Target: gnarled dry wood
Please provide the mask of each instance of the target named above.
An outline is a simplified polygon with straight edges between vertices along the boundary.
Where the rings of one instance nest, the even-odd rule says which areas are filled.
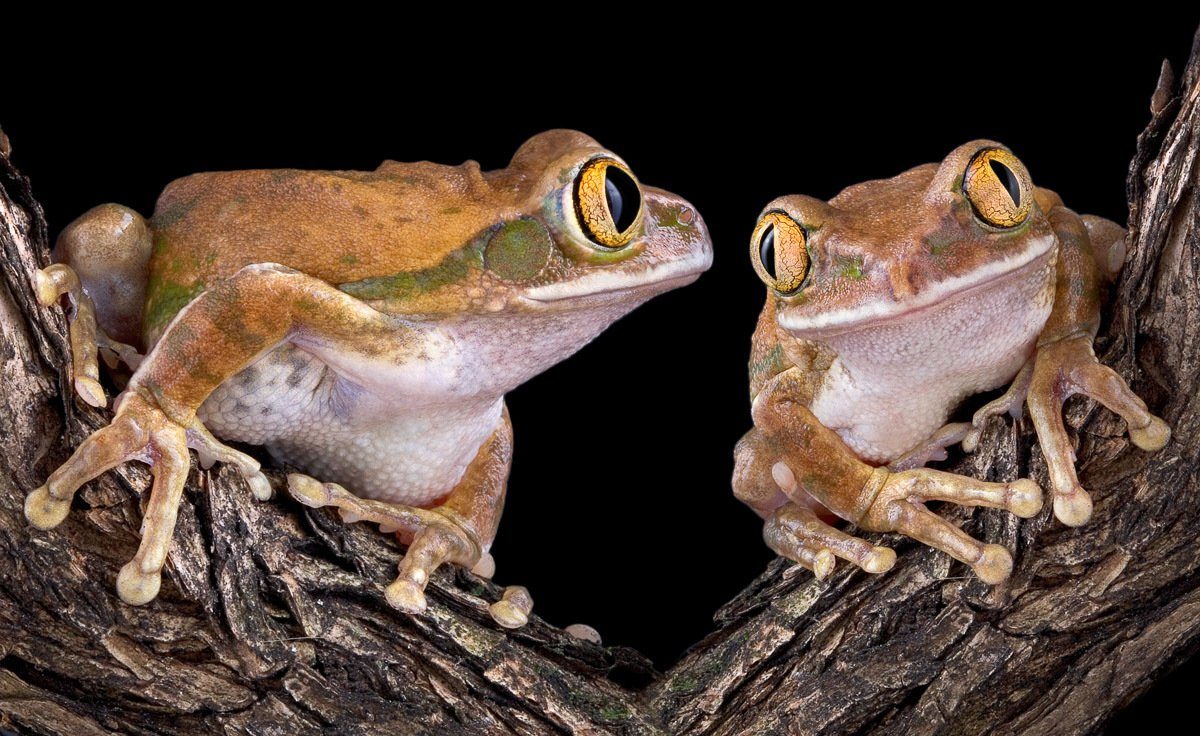
[[[374,530],[343,525],[330,511],[254,501],[232,471],[192,472],[162,593],[153,605],[137,609],[118,602],[113,585],[118,568],[133,554],[148,475],[139,465],[124,466],[84,488],[74,514],[53,533],[36,532],[23,520],[22,499],[79,441],[107,418],[65,395],[65,324],[60,314],[36,306],[28,275],[46,261],[46,229],[40,208],[0,144],[0,619],[0,730],[45,734],[154,733],[683,733],[1073,734],[1090,732],[1200,645],[1200,457],[1200,160],[1200,35],[1178,90],[1164,73],[1129,179],[1133,244],[1110,323],[1101,334],[1102,353],[1174,428],[1174,441],[1157,455],[1128,447],[1119,419],[1080,399],[1069,404],[1068,419],[1078,436],[1081,477],[1098,501],[1092,523],[1072,530],[1043,515],[1026,523],[993,511],[949,510],[975,534],[1018,550],[1012,581],[992,590],[941,555],[891,537],[902,555],[894,571],[878,577],[843,569],[825,584],[780,560],[717,616],[718,629],[663,676],[633,651],[586,644],[536,620],[516,633],[497,630],[485,610],[499,590],[463,572],[440,572],[431,584],[431,613],[415,618],[388,609],[380,590],[393,574],[397,549]],[[1031,431],[995,420],[976,454],[958,463],[964,473],[995,480],[1030,475],[1045,485],[1045,469]]]

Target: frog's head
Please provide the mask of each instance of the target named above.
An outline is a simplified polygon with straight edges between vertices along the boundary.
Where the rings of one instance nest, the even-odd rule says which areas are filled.
[[[956,148],[942,163],[920,166],[890,179],[870,181],[849,187],[827,203],[805,196],[783,196],[767,205],[751,238],[751,258],[775,305],[778,325],[799,338],[838,343],[838,337],[888,325],[909,325],[916,329],[930,329],[922,324],[959,308],[980,310],[1007,308],[1022,295],[1048,306],[1057,241],[1038,201],[1054,196],[1034,188],[1025,166],[1006,148],[992,141],[977,140]]]
[[[672,193],[642,185],[625,161],[584,134],[564,129],[538,134],[519,148],[507,169],[485,175],[493,189],[514,193],[517,217],[508,213],[488,231],[482,251],[483,287],[488,296],[484,309],[505,308],[538,312],[623,306],[625,312],[654,295],[691,282],[711,265],[712,249],[709,233],[694,206]]]

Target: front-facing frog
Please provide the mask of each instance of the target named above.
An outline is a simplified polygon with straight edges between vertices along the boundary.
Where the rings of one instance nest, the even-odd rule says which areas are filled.
[[[308,506],[337,506],[347,521],[367,520],[396,533],[409,548],[385,597],[396,608],[420,613],[429,576],[441,563],[456,563],[490,577],[492,544],[505,495],[513,439],[503,394],[578,350],[614,321],[655,295],[692,281],[711,264],[711,242],[697,211],[674,194],[640,185],[623,161],[580,132],[550,131],[525,142],[506,169],[485,172],[473,161],[456,167],[387,161],[374,171],[257,170],[199,174],[175,181],[164,190],[148,223],[129,208],[104,204],[67,226],[56,247],[56,264],[37,274],[38,299],[49,306],[66,293],[73,303],[71,332],[75,389],[91,405],[105,404],[96,363],[97,343],[136,367],[109,426],[96,432],[26,500],[26,516],[38,528],[49,529],[65,519],[78,486],[120,463],[136,459],[151,464],[154,479],[137,556],[122,569],[116,584],[123,601],[139,605],[156,597],[193,448],[205,467],[218,460],[237,466],[258,498],[270,497],[270,488],[255,459],[219,443],[215,437],[265,446],[276,459],[316,476],[289,475],[289,491]],[[524,623],[531,604],[520,588],[491,607],[496,620],[509,627]]]
[[[973,567],[980,578],[992,584],[1008,577],[1013,561],[1005,547],[980,543],[924,507],[927,500],[996,507],[1030,518],[1042,508],[1042,490],[1030,480],[990,483],[921,467],[957,441],[973,450],[986,419],[1007,412],[1018,417],[1027,402],[1049,470],[1055,516],[1068,525],[1084,524],[1093,507],[1076,476],[1072,446],[1061,419],[1063,401],[1077,392],[1094,398],[1126,419],[1131,440],[1145,450],[1162,448],[1171,433],[1114,371],[1098,362],[1093,351],[1103,283],[1119,270],[1124,253],[1124,230],[1108,220],[1074,214],[1053,192],[1033,186],[1025,166],[1007,149],[990,141],[974,141],[957,148],[940,164],[921,165],[896,177],[852,186],[827,203],[804,196],[782,196],[765,207],[751,240],[751,258],[769,293],[752,341],[750,376],[754,427],[737,446],[734,493],[765,519],[764,536],[771,549],[826,577],[839,556],[873,573],[890,569],[895,553],[830,527],[825,509],[869,531],[895,531],[942,550]],[[964,397],[1009,383],[1008,392],[978,410],[970,423],[945,423]]]

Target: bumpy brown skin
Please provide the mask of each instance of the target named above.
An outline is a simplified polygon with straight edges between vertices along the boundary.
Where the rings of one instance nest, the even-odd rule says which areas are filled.
[[[1086,394],[1127,418],[1131,439],[1142,449],[1161,449],[1171,432],[1112,370],[1098,363],[1092,350],[1103,282],[1117,272],[1123,253],[1124,229],[1100,218],[1076,216],[1050,191],[1037,188],[1029,218],[1009,239],[1000,229],[979,226],[961,189],[961,172],[979,149],[1000,144],[978,140],[960,147],[940,165],[920,166],[895,178],[853,186],[827,204],[805,197],[783,197],[764,211],[784,211],[810,229],[806,245],[815,269],[799,293],[783,295],[770,288],[751,344],[750,383],[755,428],[738,443],[733,484],[735,495],[765,519],[764,538],[774,550],[825,577],[832,571],[835,555],[874,573],[889,569],[896,558],[891,550],[875,546],[829,526],[830,512],[869,531],[896,531],[935,547],[972,566],[982,580],[997,584],[1011,572],[1011,554],[1001,546],[981,544],[923,507],[926,500],[1003,508],[1025,518],[1041,510],[1041,490],[1029,480],[993,484],[919,467],[955,441],[972,450],[984,421],[1007,411],[1017,415],[1026,401],[1050,468],[1056,514],[1065,524],[1080,525],[1089,518],[1092,504],[1076,478],[1073,451],[1061,419],[1062,404],[1072,393]],[[839,434],[823,425],[812,411],[815,396],[835,377],[830,372],[838,353],[821,340],[822,330],[789,330],[779,323],[784,312],[804,317],[849,310],[857,314],[879,304],[894,308],[954,277],[967,276],[1049,234],[1057,241],[1053,275],[1041,291],[1053,293],[1053,306],[1039,332],[1029,361],[1013,376],[1010,391],[977,412],[971,424],[946,424],[924,443],[887,464],[863,461]],[[855,257],[855,278],[838,278],[829,266]],[[908,389],[919,399],[921,385]]]
[[[638,214],[614,247],[600,246],[587,236],[577,216],[579,171],[600,159],[625,171],[625,164],[586,135],[560,130],[537,135],[520,148],[506,169],[484,173],[474,161],[458,166],[387,161],[374,171],[242,171],[198,174],[173,182],[162,194],[148,228],[132,210],[113,205],[96,208],[64,231],[56,251],[61,262],[36,274],[39,299],[48,306],[67,294],[73,304],[72,341],[77,389],[89,403],[104,405],[95,359],[97,343],[139,366],[119,400],[112,424],[93,435],[26,502],[26,516],[38,528],[52,528],[64,519],[78,486],[128,459],[149,462],[155,477],[138,554],[122,571],[117,586],[124,600],[138,605],[155,597],[189,464],[187,448],[197,449],[203,464],[219,461],[235,464],[261,499],[271,491],[255,460],[216,441],[196,413],[222,383],[281,346],[301,344],[333,370],[373,387],[389,402],[411,390],[436,401],[479,396],[502,406],[503,392],[572,352],[611,321],[646,299],[697,277],[711,262],[711,246],[702,221],[682,199],[642,186]],[[487,440],[461,448],[475,455],[460,477],[440,495],[413,505],[361,498],[341,487],[296,474],[289,477],[289,490],[306,505],[338,507],[348,520],[370,520],[398,533],[410,548],[386,597],[397,608],[419,613],[427,606],[423,590],[431,572],[447,561],[491,575],[489,548],[500,518],[511,454],[512,429],[504,409]],[[448,371],[436,363],[438,352],[475,350],[473,340],[486,340],[487,329],[470,331],[473,321],[511,312],[530,316],[524,334],[540,340],[536,324],[587,326],[546,356],[519,345],[509,346],[502,370],[479,371],[476,356],[468,353]],[[516,587],[491,609],[505,627],[524,624],[531,604],[527,592]],[[102,284],[128,284],[146,293],[144,315],[140,300],[119,299]],[[133,343],[138,323],[145,360],[111,334]],[[603,187],[590,208],[608,216]]]

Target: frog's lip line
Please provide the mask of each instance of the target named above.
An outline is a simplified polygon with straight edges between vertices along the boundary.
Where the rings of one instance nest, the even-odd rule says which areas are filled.
[[[917,299],[889,306],[881,305],[836,311],[811,317],[780,313],[777,322],[782,327],[801,338],[806,334],[844,332],[912,315],[935,305],[948,298],[961,296],[980,290],[1020,272],[1053,252],[1056,241],[1052,234],[1033,240],[1029,247],[1020,254],[995,263],[970,276],[956,277],[940,283],[921,294]]]
[[[622,292],[638,291],[645,288],[658,287],[693,281],[711,265],[711,254],[707,253],[702,257],[696,257],[656,267],[633,274],[607,271],[598,272],[568,284],[552,284],[534,288],[523,296],[528,300],[541,303],[550,303],[564,300],[591,297]]]

